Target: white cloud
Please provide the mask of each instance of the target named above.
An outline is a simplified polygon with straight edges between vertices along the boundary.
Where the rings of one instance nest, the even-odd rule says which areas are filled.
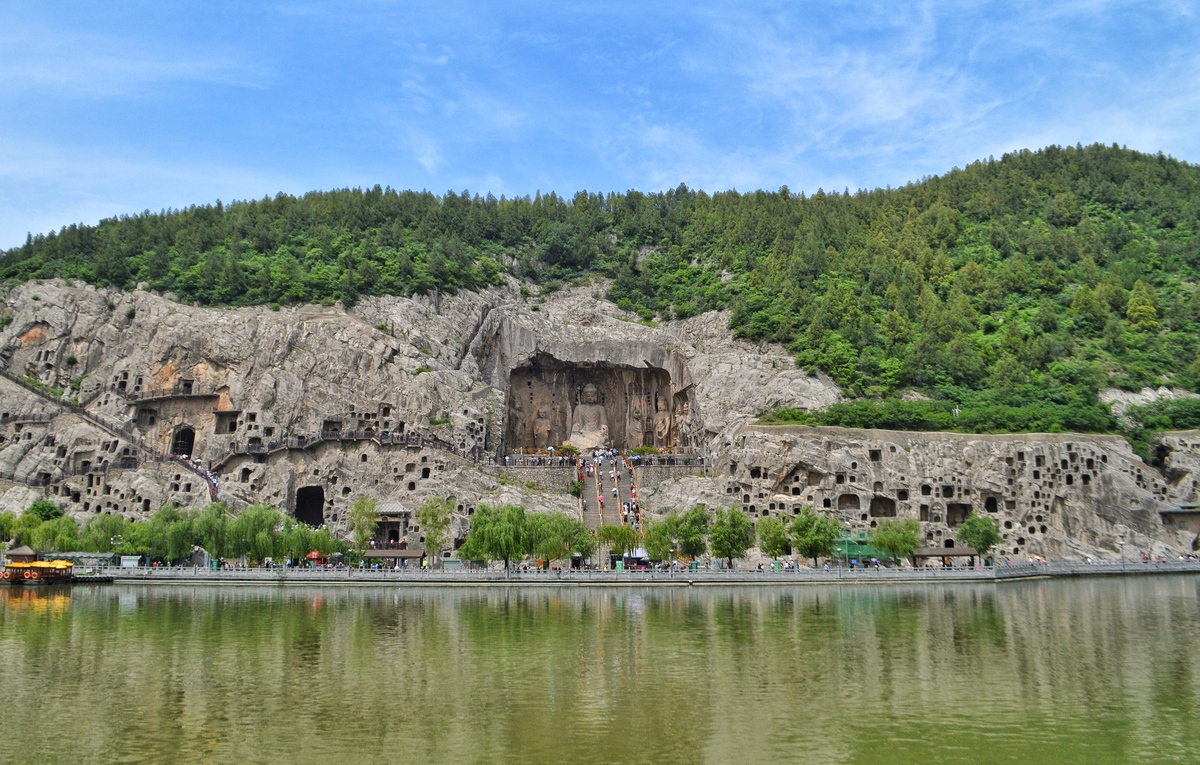
[[[194,158],[156,158],[101,150],[87,146],[65,146],[28,141],[9,135],[0,136],[0,189],[0,250],[23,242],[27,232],[44,233],[74,222],[93,224],[104,218],[150,210],[238,199],[255,198],[304,187],[295,178],[233,165],[199,161]]]
[[[437,143],[431,138],[421,134],[413,134],[410,138],[411,150],[414,158],[425,170],[428,174],[433,175],[445,164]]]
[[[150,85],[179,81],[205,82],[238,87],[261,87],[269,74],[264,67],[252,64],[243,57],[217,46],[188,45],[101,33],[51,28],[23,23],[11,28],[0,37],[0,49],[21,54],[0,57],[0,91],[10,96],[25,91],[34,91],[45,97],[52,94],[80,96],[98,99],[132,95]]]

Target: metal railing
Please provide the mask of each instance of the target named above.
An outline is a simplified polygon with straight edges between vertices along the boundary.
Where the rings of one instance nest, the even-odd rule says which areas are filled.
[[[51,422],[54,419],[55,415],[47,413],[37,413],[32,414],[12,416],[8,415],[0,416],[0,424],[43,424]]]
[[[580,459],[573,456],[552,457],[544,454],[539,456],[514,454],[505,456],[497,463],[496,467],[513,468],[545,468],[574,469],[578,467]]]
[[[127,385],[123,388],[119,384],[105,386],[103,390],[113,393],[129,401],[140,401],[149,399],[179,397],[212,397],[217,395],[217,387],[209,383],[202,384],[194,380],[189,384],[180,381],[170,386],[150,387],[143,386],[131,388]]]
[[[331,584],[348,581],[362,583],[459,584],[509,583],[514,584],[617,584],[786,585],[791,584],[984,582],[1018,581],[1032,578],[1195,573],[1200,573],[1200,560],[1153,563],[1134,562],[1093,564],[1077,563],[1022,564],[1013,566],[902,569],[888,568],[873,569],[850,568],[772,570],[718,569],[707,568],[694,571],[679,568],[664,570],[513,570],[505,571],[493,565],[487,569],[431,570],[417,567],[371,569],[348,566],[329,568],[275,568],[209,569],[197,567],[97,567],[97,573],[120,581],[240,583],[288,583]]]
[[[61,402],[48,392],[34,385],[7,369],[0,369],[0,374],[34,394],[52,403],[62,411],[79,416],[113,435],[124,439],[155,462],[165,458],[170,459],[176,464],[201,478],[215,492],[215,486],[204,470],[174,457],[165,455],[142,440],[130,427],[110,422],[78,405]],[[39,485],[49,485],[44,483]]]
[[[290,435],[264,443],[238,442],[231,442],[228,448],[230,454],[268,454],[281,449],[301,449],[308,448],[327,441],[369,441],[382,445],[395,445],[419,448],[429,447],[449,452],[469,461],[479,461],[472,452],[462,450],[449,443],[437,438],[413,432],[399,433],[363,429],[351,430],[322,431],[314,435]]]

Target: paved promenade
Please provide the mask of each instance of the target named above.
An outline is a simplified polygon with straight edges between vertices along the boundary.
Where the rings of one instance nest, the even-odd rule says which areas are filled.
[[[390,586],[602,586],[773,586],[805,584],[896,584],[970,582],[1003,582],[1042,578],[1200,573],[1200,560],[1153,563],[1062,563],[1028,564],[990,568],[917,569],[848,569],[781,571],[702,570],[693,572],[613,571],[514,572],[498,570],[448,571],[395,570],[374,571],[352,568],[339,570],[281,569],[210,570],[191,568],[100,568],[95,572],[118,583],[150,583],[203,585]]]

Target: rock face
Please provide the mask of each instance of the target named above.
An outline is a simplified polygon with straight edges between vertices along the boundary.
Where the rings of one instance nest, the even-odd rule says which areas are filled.
[[[1189,398],[1198,398],[1197,394],[1186,390],[1161,387],[1157,389],[1147,387],[1136,393],[1113,388],[1101,390],[1097,398],[1103,403],[1109,404],[1114,415],[1126,425],[1133,425],[1132,421],[1125,415],[1130,406],[1144,406],[1162,400],[1169,400]]]
[[[969,514],[986,514],[1000,523],[1003,539],[996,552],[1001,556],[1022,560],[1032,557],[1112,559],[1145,555],[1175,555],[1196,549],[1198,530],[1185,520],[1193,515],[1178,509],[1181,498],[1194,496],[1194,473],[1173,482],[1144,464],[1121,437],[1072,434],[972,435],[778,426],[747,426],[734,433],[714,466],[714,476],[660,484],[646,500],[651,509],[661,510],[699,496],[708,504],[736,505],[755,520],[771,516],[789,519],[807,505],[847,523],[852,534],[868,534],[883,518],[913,518],[920,521],[923,543],[930,548],[955,548],[955,530]],[[1181,454],[1196,455],[1181,447],[1200,448],[1200,433],[1170,434]]]
[[[682,475],[668,467],[643,471],[643,503],[654,513],[693,505],[737,505],[753,517],[791,514],[803,503],[846,517],[857,531],[884,517],[920,517],[929,545],[944,545],[965,512],[988,512],[1006,525],[1006,555],[1112,556],[1131,549],[1174,553],[1194,548],[1196,533],[1177,505],[1195,500],[1194,468],[1200,467],[1200,435],[1174,434],[1162,474],[1139,461],[1122,439],[1084,436],[968,436],[752,426],[757,411],[780,406],[817,408],[840,400],[833,382],[797,369],[785,349],[733,340],[725,313],[649,327],[583,288],[555,293],[534,304],[521,297],[516,283],[463,295],[365,299],[350,310],[334,307],[220,309],[185,306],[146,292],[125,293],[49,282],[16,287],[3,297],[11,318],[0,334],[0,366],[26,383],[0,377],[0,508],[21,510],[36,496],[48,496],[79,517],[115,512],[139,519],[170,502],[197,507],[216,495],[237,507],[260,502],[279,506],[305,520],[344,530],[346,509],[359,496],[377,497],[409,541],[423,541],[407,519],[426,496],[453,498],[458,509],[454,537],[461,538],[477,505],[519,502],[534,511],[580,512],[558,469],[541,481],[534,466],[518,475],[495,464],[513,450],[540,450],[569,441],[581,410],[592,424],[605,420],[607,446],[652,445],[706,461],[710,476]],[[604,414],[580,409],[590,384]],[[169,459],[185,453],[199,469]]]

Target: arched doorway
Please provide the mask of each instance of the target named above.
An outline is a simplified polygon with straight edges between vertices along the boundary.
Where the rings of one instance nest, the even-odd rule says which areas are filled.
[[[313,527],[320,527],[324,522],[324,492],[322,486],[306,486],[298,489],[296,495],[295,516],[297,520]]]
[[[193,453],[195,438],[195,432],[191,427],[185,426],[178,429],[175,433],[172,443],[171,452],[176,455],[186,455],[191,456]]]

